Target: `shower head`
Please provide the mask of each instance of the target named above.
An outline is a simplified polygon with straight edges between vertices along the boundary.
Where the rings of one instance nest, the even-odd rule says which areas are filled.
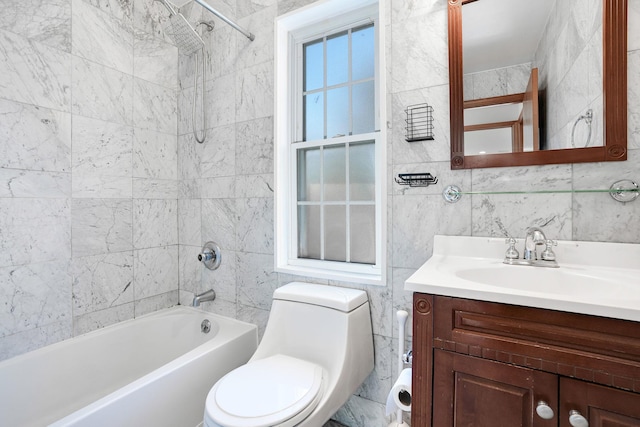
[[[203,47],[204,43],[200,36],[195,31],[181,13],[177,13],[169,18],[171,24],[170,27],[165,30],[167,34],[171,37],[178,47],[180,52],[186,55],[190,55]]]
[[[169,19],[170,25],[165,28],[165,33],[170,36],[179,49],[180,53],[187,55],[187,56],[192,54],[204,46],[204,42],[182,14],[176,11],[172,5],[166,0],[155,0],[162,2],[169,11],[170,15]]]

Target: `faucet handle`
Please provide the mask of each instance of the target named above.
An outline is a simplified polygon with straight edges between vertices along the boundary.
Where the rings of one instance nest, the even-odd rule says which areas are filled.
[[[510,237],[506,239],[505,238],[505,243],[510,245],[509,246],[505,254],[505,259],[509,259],[510,260],[519,258],[519,253],[515,247],[517,241],[514,237]]]
[[[206,242],[200,254],[198,254],[197,259],[205,265],[205,267],[211,270],[214,270],[218,268],[221,262],[221,255],[220,248],[215,242]]]
[[[556,260],[556,256],[553,250],[552,251],[552,246],[557,246],[558,242],[550,239],[545,241],[546,246],[544,251],[543,251],[541,255],[541,259],[547,261],[554,261]]]

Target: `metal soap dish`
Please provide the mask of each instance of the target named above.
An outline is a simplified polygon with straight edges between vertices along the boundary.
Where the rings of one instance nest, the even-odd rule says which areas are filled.
[[[433,108],[426,103],[408,106],[405,111],[406,115],[406,135],[405,140],[408,142],[413,142],[434,139],[433,132]]]
[[[429,173],[409,173],[407,174],[399,174],[397,178],[395,178],[395,182],[401,185],[407,185],[411,187],[424,187],[438,183],[438,178],[433,176]]]

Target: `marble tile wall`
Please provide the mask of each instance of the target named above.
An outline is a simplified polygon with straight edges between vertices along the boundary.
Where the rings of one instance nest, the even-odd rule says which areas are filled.
[[[470,100],[521,93],[525,91],[531,73],[532,63],[525,63],[497,69],[465,74],[463,77],[463,92],[464,100]]]
[[[546,105],[547,148],[572,148],[571,135],[574,122],[589,109],[592,109],[595,118],[592,123],[592,134],[589,140],[588,129],[583,120],[576,128],[574,142],[576,147],[603,145],[602,132],[602,121],[603,107],[602,86],[602,2],[593,0],[583,1],[571,0],[556,3],[536,52],[534,63],[540,70],[539,85],[547,94]]]
[[[177,87],[178,51],[162,37],[153,18],[167,13],[151,0],[38,0],[31,2],[5,2],[0,22],[0,48],[4,60],[0,64],[0,219],[0,360],[44,345],[167,306],[178,303],[178,274]]]

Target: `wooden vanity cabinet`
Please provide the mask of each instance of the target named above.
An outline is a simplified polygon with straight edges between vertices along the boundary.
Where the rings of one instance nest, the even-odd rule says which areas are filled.
[[[577,410],[582,414],[588,414],[589,427],[640,427],[640,398],[638,394],[586,382],[565,378],[560,378],[560,392],[562,396],[560,403],[560,412],[567,415],[571,410]],[[560,418],[560,427],[572,427],[567,416]]]
[[[536,401],[558,402],[558,381],[557,376],[544,372],[441,350],[434,350],[434,359],[433,426],[513,427],[515,426],[540,427],[558,426],[556,421],[543,419],[535,415]]]
[[[590,427],[640,427],[640,324],[635,322],[533,308],[416,293],[414,297],[412,407],[412,427],[573,427],[569,420],[571,411],[579,411],[574,417],[583,416]],[[540,404],[553,411],[552,419],[543,419],[535,411]]]

